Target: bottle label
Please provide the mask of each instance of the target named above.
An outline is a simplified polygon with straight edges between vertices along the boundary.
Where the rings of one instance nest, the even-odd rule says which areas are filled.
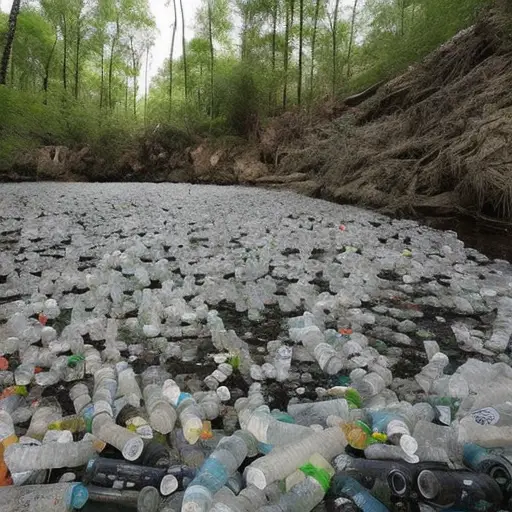
[[[491,407],[487,407],[472,412],[471,414],[475,422],[481,425],[494,425],[499,422],[500,416],[497,410]]]

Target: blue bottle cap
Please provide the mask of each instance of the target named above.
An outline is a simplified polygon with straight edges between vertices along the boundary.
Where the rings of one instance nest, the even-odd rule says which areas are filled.
[[[68,492],[66,501],[67,505],[71,508],[80,509],[84,507],[88,500],[89,496],[88,490],[84,485],[80,484],[73,484],[70,488]]]

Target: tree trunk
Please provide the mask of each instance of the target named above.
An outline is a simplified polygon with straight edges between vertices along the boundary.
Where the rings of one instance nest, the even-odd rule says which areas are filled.
[[[109,74],[108,95],[109,105],[110,109],[113,109],[112,92],[113,70],[114,55],[115,49],[119,35],[120,31],[119,18],[119,12],[116,19],[116,32],[112,40],[110,56],[109,69]]]
[[[274,3],[274,7],[272,15],[273,19],[272,20],[272,71],[275,72],[276,68],[276,60],[277,38],[277,32],[278,10],[278,1],[276,0]]]
[[[149,62],[149,58],[150,48],[149,43],[146,49],[146,57],[145,78],[145,82],[144,103],[144,124],[147,125],[148,103],[148,84]]]
[[[64,90],[67,90],[67,46],[68,42],[67,37],[67,22],[65,14],[62,15],[63,29],[63,63],[62,74],[63,86]]]
[[[300,11],[299,28],[299,61],[298,80],[297,97],[298,105],[301,106],[302,94],[302,89],[303,67],[303,39],[304,17],[304,0],[300,0],[300,4],[299,7]]]
[[[49,72],[52,60],[54,53],[58,40],[58,36],[57,34],[49,56],[45,64],[45,74],[43,80],[44,101],[42,102],[46,105],[48,102],[49,77]]]
[[[288,0],[286,0],[286,19],[285,34],[284,57],[284,77],[283,100],[283,107],[285,110],[287,106],[288,94],[288,78],[289,56],[289,46],[291,27],[291,17],[292,17],[290,5]]]
[[[314,72],[316,43],[319,15],[321,0],[317,0],[316,5],[314,18],[314,22],[312,38],[311,47],[311,58],[310,81],[310,96],[309,100],[311,105],[313,98]]]
[[[129,113],[128,112],[129,94],[129,79],[128,75],[125,75],[125,114]]]
[[[0,85],[5,85],[6,83],[9,61],[14,40],[16,30],[17,20],[20,10],[20,6],[21,0],[14,0],[12,6],[10,13],[8,24],[8,30],[7,34],[1,62],[0,67]]]
[[[353,8],[352,12],[351,25],[349,42],[347,56],[347,77],[350,78],[351,76],[351,62],[353,46],[354,45],[355,25],[357,10],[358,0],[354,0]]]
[[[332,53],[332,65],[333,69],[332,80],[332,96],[334,97],[336,93],[337,73],[337,32],[338,18],[339,6],[340,0],[336,0],[335,8],[334,12],[333,21]]]
[[[214,52],[213,29],[213,23],[212,16],[213,16],[211,4],[212,0],[208,0],[208,16],[209,32],[210,54],[210,116],[212,120],[214,117],[214,59],[215,57]]]
[[[182,39],[183,62],[184,70],[184,78],[185,98],[188,99],[188,74],[187,63],[186,40],[185,28],[186,29],[185,23],[185,19],[183,5],[183,0],[180,0],[180,4],[182,21],[182,26],[183,30]]]
[[[406,0],[401,0],[400,7],[401,10],[400,15],[401,15],[400,24],[401,28],[400,29],[400,35],[403,37],[405,34],[405,22],[406,4]]]
[[[102,40],[101,57],[101,71],[100,92],[100,111],[103,107],[104,99],[104,44]]]
[[[77,25],[78,25],[77,32],[76,53],[75,82],[75,89],[74,91],[75,95],[75,99],[78,99],[79,91],[79,76],[80,66],[79,68],[80,60],[80,56],[81,34],[81,22],[82,21],[78,20]]]
[[[171,119],[172,111],[173,85],[173,67],[174,51],[177,28],[178,19],[177,18],[177,7],[176,0],[173,0],[174,14],[174,23],[172,33],[171,48],[170,50],[169,67],[169,120]]]
[[[133,83],[133,112],[135,119],[137,116],[137,75],[138,75],[137,71],[138,65],[135,50],[133,43],[133,36],[130,36],[129,40],[130,42],[130,47],[132,58]]]

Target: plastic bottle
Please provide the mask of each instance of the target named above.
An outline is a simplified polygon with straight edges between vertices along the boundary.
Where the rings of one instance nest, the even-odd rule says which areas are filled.
[[[60,405],[56,399],[52,398],[43,398],[41,401],[33,415],[28,429],[25,436],[40,440],[41,441],[48,429],[48,425],[53,422],[62,418],[62,411]]]
[[[138,435],[114,423],[112,416],[106,412],[96,412],[92,422],[92,433],[100,439],[120,450],[124,458],[129,461],[133,461],[139,458],[144,448],[144,444],[142,438]]]
[[[184,495],[184,492],[177,492],[163,500],[160,507],[159,512],[181,512],[183,499]]]
[[[135,374],[132,368],[127,368],[120,371],[118,369],[118,385],[117,396],[126,398],[129,404],[135,407],[140,407],[140,402],[142,398],[142,394],[136,379]]]
[[[162,444],[154,440],[145,440],[143,450],[140,457],[134,462],[140,465],[152,467],[162,467],[166,468],[170,467],[172,463],[177,463],[177,461],[171,460],[168,448],[166,444]]]
[[[341,428],[346,438],[348,444],[354,448],[359,450],[363,450],[373,444],[386,441],[386,437],[378,433],[374,433],[368,425],[362,421],[359,420],[353,423],[342,423]]]
[[[427,394],[430,391],[435,381],[444,375],[444,370],[449,363],[449,359],[445,354],[438,352],[431,358],[428,364],[423,367],[420,373],[415,376],[416,381]]]
[[[182,429],[175,429],[170,436],[170,443],[179,453],[181,461],[186,465],[193,468],[198,468],[205,462],[205,454],[200,444],[191,445],[185,438]]]
[[[215,420],[220,414],[220,400],[216,392],[211,392],[203,394],[205,395],[198,401],[198,405],[203,417],[209,420]]]
[[[139,491],[121,490],[117,490],[109,488],[105,488],[92,485],[88,487],[90,501],[103,503],[119,507],[136,508],[138,512],[158,512],[161,504],[161,499],[158,490],[152,487],[147,487]]]
[[[400,446],[384,444],[374,444],[365,448],[365,458],[373,460],[403,460],[414,464],[415,463],[419,462],[419,457],[414,453],[418,447],[417,442],[411,449],[405,450]]]
[[[474,444],[468,444],[464,445],[463,454],[463,461],[465,465],[474,471],[487,474],[497,482],[500,487],[503,494],[509,501],[512,497],[512,461],[508,458],[501,455],[499,451],[495,452]]]
[[[84,409],[85,408],[90,405],[92,400],[87,386],[83,383],[79,383],[70,388],[70,398],[73,402],[74,407],[77,414],[81,414]]]
[[[190,394],[186,393],[181,393],[178,403],[176,411],[179,417],[183,432],[185,438],[189,444],[194,444],[199,440],[203,425],[203,420],[202,413],[197,404]]]
[[[104,443],[88,438],[78,442],[71,442],[63,444],[59,443],[51,443],[39,445],[20,444],[22,443],[13,444],[6,448],[4,455],[5,461],[11,473],[19,473],[27,471],[46,469],[53,469],[69,467],[78,467],[87,464],[90,459],[97,457],[98,452],[102,451],[105,445]]]
[[[498,510],[503,498],[500,488],[494,480],[485,474],[478,474],[465,471],[440,471],[424,470],[418,475],[417,482],[419,491],[424,500],[436,507],[461,509],[468,512],[491,511]]]
[[[80,509],[84,507],[89,497],[87,488],[80,484],[68,483],[58,483],[60,484],[40,485],[32,485],[17,487],[12,486],[0,488],[0,503],[2,503],[2,512],[47,512],[50,510],[53,512],[71,512],[75,509]]]
[[[23,363],[18,366],[14,372],[15,381],[17,385],[29,385],[34,377],[35,365],[30,363]]]
[[[335,476],[332,481],[330,493],[337,497],[340,496],[349,496],[359,508],[364,512],[389,512],[388,508],[379,501],[366,489],[357,481],[353,478],[342,473]]]
[[[169,474],[165,468],[155,468],[136,465],[113,459],[98,458],[89,461],[84,478],[84,482],[88,484],[90,483],[104,487],[111,487],[121,490],[141,490],[145,487],[149,486],[157,488],[163,496],[168,496],[178,489],[179,483],[177,478],[173,475]]]
[[[201,467],[197,473],[194,479],[186,490],[182,508],[183,512],[197,512],[202,510],[208,511],[213,502],[213,497],[226,483],[231,475],[233,475],[243,462],[247,456],[249,450],[248,446],[257,444],[255,440],[248,432],[238,431],[231,436],[222,438],[214,451]]]
[[[163,398],[162,391],[162,386],[158,384],[149,384],[144,387],[144,398],[146,409],[149,415],[149,421],[152,428],[165,435],[172,431],[176,422],[177,416],[176,412],[172,406]]]
[[[9,470],[5,462],[4,457],[5,450],[10,446],[18,441],[12,420],[8,412],[0,410],[0,486],[11,485],[12,481],[9,475]]]
[[[144,439],[153,439],[153,431],[151,427],[141,411],[137,408],[127,403],[118,413],[116,417],[116,423],[121,426],[126,428],[131,431],[135,432]]]
[[[255,436],[258,441],[275,446],[282,445],[308,437],[313,433],[312,429],[301,425],[285,423],[277,420],[270,414],[267,406],[263,406],[252,411],[246,409],[239,411],[239,419],[241,426]]]
[[[274,357],[273,364],[276,370],[276,380],[279,382],[287,381],[292,361],[292,350],[290,347],[283,345],[277,349]]]
[[[379,373],[374,372],[370,372],[360,379],[354,382],[354,386],[363,398],[370,398],[382,392],[386,387],[386,382]]]
[[[294,418],[297,424],[307,426],[315,424],[326,426],[326,421],[328,416],[334,415],[348,421],[350,415],[348,402],[344,399],[336,399],[334,400],[302,404],[289,404],[287,410],[290,415]]]
[[[505,403],[472,411],[460,421],[459,436],[459,441],[474,443],[486,448],[491,448],[512,446],[512,402]]]
[[[326,472],[313,468],[313,471],[308,471],[308,476],[302,481],[296,485],[287,493],[282,495],[277,503],[259,508],[259,512],[309,512],[320,503],[321,503],[329,487],[330,477]]]
[[[48,424],[48,430],[70,431],[73,433],[85,432],[86,428],[86,422],[83,416],[79,415],[71,415],[52,422]]]
[[[274,448],[271,453],[254,461],[245,471],[245,477],[248,485],[254,485],[261,489],[274,482],[285,478],[298,468],[306,464],[313,454],[318,453],[328,461],[343,451],[347,443],[344,435],[340,428],[334,427],[311,435],[298,441],[290,443],[284,446]]]
[[[290,337],[292,340],[303,344],[306,349],[318,362],[322,370],[330,375],[334,375],[340,372],[343,367],[344,362],[332,346],[325,342],[325,337],[316,325],[307,327],[289,330]]]

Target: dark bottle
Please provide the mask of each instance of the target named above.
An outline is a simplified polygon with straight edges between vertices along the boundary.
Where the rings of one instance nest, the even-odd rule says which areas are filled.
[[[149,486],[159,489],[162,495],[167,496],[173,493],[179,486],[178,479],[173,474],[169,474],[167,469],[142,466],[128,463],[122,460],[114,459],[99,458],[89,461],[84,478],[84,482],[94,484],[102,487],[115,488],[121,490],[139,490]]]
[[[497,483],[490,477],[484,474],[465,471],[446,471],[424,470],[418,476],[417,483],[420,494],[420,499],[437,508],[446,509],[460,509],[469,512],[494,512],[500,509],[503,498],[501,491]]]
[[[88,486],[89,500],[92,501],[131,509],[135,509],[139,512],[158,512],[161,504],[161,499],[158,490],[152,487],[146,487],[140,491],[120,490],[95,486]]]
[[[145,441],[144,448],[140,457],[134,462],[144,466],[166,468],[173,464],[178,462],[171,460],[170,454],[168,448],[164,445],[154,440],[149,441]]]

